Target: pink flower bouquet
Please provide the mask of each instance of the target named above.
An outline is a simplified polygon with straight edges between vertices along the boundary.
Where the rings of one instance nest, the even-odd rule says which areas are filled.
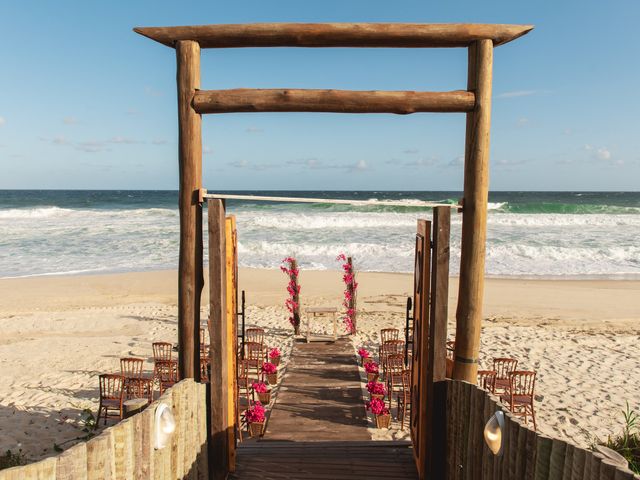
[[[364,366],[366,373],[371,374],[378,374],[379,372],[379,367],[378,363],[374,362],[369,362],[364,365]]]
[[[263,423],[265,420],[265,409],[260,401],[256,402],[250,407],[245,411],[245,417],[248,423]]]
[[[269,375],[277,373],[277,366],[272,363],[268,362],[264,362],[262,366],[262,369],[261,369],[263,373]]]
[[[371,381],[373,382],[368,382],[366,387],[368,392],[373,395],[385,395],[386,393],[386,388],[384,384],[376,381]]]
[[[257,393],[267,393],[268,389],[267,385],[265,383],[261,382],[255,382],[252,384],[253,390]]]
[[[270,350],[269,355],[270,358],[276,358],[281,356],[281,351],[276,347],[275,347]]]
[[[375,416],[382,415],[389,415],[389,410],[386,406],[385,401],[378,399],[373,399],[367,403],[367,409],[371,411]]]
[[[365,348],[361,348],[358,350],[358,354],[362,359],[367,358],[371,355],[369,353]]]

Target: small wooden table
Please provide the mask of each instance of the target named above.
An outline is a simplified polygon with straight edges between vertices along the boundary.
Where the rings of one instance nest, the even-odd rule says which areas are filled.
[[[324,317],[332,314],[333,320],[333,335],[332,340],[335,342],[337,339],[337,307],[311,307],[306,309],[307,319],[307,325],[306,342],[309,343],[312,339],[310,332],[311,328],[311,317],[313,316],[314,319],[318,317]],[[313,340],[325,340],[328,338],[325,336],[321,336],[323,337],[316,336]]]

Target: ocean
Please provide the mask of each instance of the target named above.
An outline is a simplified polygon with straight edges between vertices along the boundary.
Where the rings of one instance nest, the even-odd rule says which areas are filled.
[[[179,235],[177,191],[52,191],[0,190],[0,278],[35,276],[139,271],[177,268]],[[491,192],[489,206],[486,274],[497,277],[640,279],[640,192]],[[402,201],[406,206],[375,206],[359,207],[324,204],[279,204],[244,201],[227,201],[228,212],[237,215],[240,267],[277,268],[284,257],[295,256],[303,269],[319,270],[340,268],[334,257],[343,252],[352,255],[357,269],[363,271],[409,272],[413,269],[414,239],[417,218],[430,218],[430,210],[411,205],[418,200],[456,203],[462,192],[378,191],[340,192],[322,191],[245,191],[232,193],[391,201]],[[458,274],[461,225],[461,215],[452,213],[451,274]]]

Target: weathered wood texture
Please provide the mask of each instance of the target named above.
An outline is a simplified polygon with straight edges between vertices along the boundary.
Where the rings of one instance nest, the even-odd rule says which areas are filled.
[[[210,199],[208,203],[209,272],[210,324],[210,348],[211,362],[210,391],[210,426],[209,455],[212,479],[225,479],[229,471],[229,458],[228,439],[231,434],[227,431],[230,427],[228,419],[229,396],[235,393],[228,389],[229,366],[228,355],[227,324],[227,306],[226,241],[225,208],[222,200]]]
[[[254,443],[243,443],[238,450],[238,471],[230,476],[230,480],[285,480],[350,480],[363,479],[418,480],[412,457],[410,442],[358,441],[342,441],[320,442],[316,441],[296,442],[260,442]]]
[[[198,201],[199,191],[202,186],[202,149],[201,116],[192,109],[193,96],[200,85],[200,46],[194,41],[181,41],[176,43],[179,144],[179,192],[180,238],[178,292],[178,330],[180,378],[195,378],[198,382],[200,378],[199,350],[200,306],[201,293],[204,283],[203,275],[202,240],[202,209]]]
[[[191,26],[161,27],[134,27],[135,32],[173,48],[178,40],[188,40],[197,41],[202,48],[277,47],[389,47],[410,48],[465,47],[477,40],[488,39],[497,46],[513,40],[527,33],[534,28],[530,25],[481,24],[426,24],[404,23],[260,23],[256,24],[222,24]]]
[[[450,221],[451,209],[444,207],[436,207],[433,211],[431,282],[428,345],[424,346],[427,354],[426,395],[426,413],[423,419],[426,431],[426,478],[443,478],[445,475],[447,431],[446,424],[446,351],[448,312],[449,262],[450,252]]]
[[[235,372],[237,368],[236,360],[237,344],[237,276],[238,272],[237,257],[237,240],[236,219],[234,215],[226,216],[225,227],[226,249],[226,315],[227,351],[227,360],[230,372]],[[238,417],[237,404],[237,395],[230,394],[228,398],[228,409],[227,413],[228,423],[228,455],[230,472],[235,469],[236,445],[236,421]],[[231,374],[227,378],[228,392],[235,392],[237,388],[237,375]]]
[[[447,380],[447,411],[446,415],[447,431],[446,475],[438,478],[473,480],[477,479],[490,480],[520,479],[543,480],[585,480],[628,479],[639,478],[626,469],[618,467],[605,460],[598,453],[582,449],[561,440],[550,438],[532,431],[518,419],[505,410],[505,426],[502,431],[503,439],[503,450],[500,456],[493,455],[486,445],[483,436],[484,426],[493,414],[502,408],[496,397],[472,384],[466,382]]]
[[[462,227],[459,291],[456,317],[455,358],[453,378],[476,384],[477,364],[481,328],[484,285],[484,273],[486,242],[486,226],[489,178],[489,151],[492,81],[493,47],[492,41],[482,40],[469,47],[468,72],[468,90],[476,93],[476,105],[474,111],[467,114],[464,177],[463,217]]]
[[[227,90],[205,90],[196,92],[193,101],[193,107],[196,112],[203,114],[214,114],[240,112],[323,112],[346,113],[376,113],[409,114],[421,112],[468,112],[474,109],[475,95],[468,91],[432,92],[404,91],[364,91],[297,89],[231,89]]]
[[[169,389],[147,409],[106,429],[88,442],[75,445],[59,455],[28,465],[0,471],[0,480],[89,480],[96,479],[114,480],[134,478],[145,479],[174,479],[179,478],[208,479],[206,421],[206,385],[196,383],[191,379],[185,379]],[[170,406],[176,421],[176,429],[169,445],[159,451],[153,448],[155,408],[162,402]]]

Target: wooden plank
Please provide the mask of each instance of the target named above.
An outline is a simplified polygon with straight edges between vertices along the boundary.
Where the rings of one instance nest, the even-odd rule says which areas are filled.
[[[191,107],[195,91],[200,88],[200,48],[197,42],[189,41],[180,41],[176,43],[178,107],[179,145],[179,192],[180,238],[178,291],[178,318],[179,366],[180,378],[200,378],[199,350],[200,300],[204,282],[203,275],[202,246],[202,210],[198,201],[199,190],[202,186],[202,150],[201,117]]]
[[[171,388],[172,400],[172,411],[175,422],[175,429],[171,439],[171,453],[170,478],[182,478],[183,474],[182,469],[183,464],[182,459],[184,454],[181,436],[181,432],[183,420],[182,416],[183,402],[181,393],[183,381],[175,385]]]
[[[199,480],[208,480],[209,476],[208,449],[208,437],[207,428],[208,424],[207,409],[207,386],[203,384],[197,384],[198,406],[198,437],[199,441],[198,450],[198,476]]]
[[[576,447],[571,444],[567,444],[565,454],[565,459],[564,463],[562,479],[565,480],[571,480],[572,476],[573,459],[574,451]]]
[[[86,456],[87,480],[109,480],[114,478],[113,457],[113,440],[110,429],[107,429],[101,434],[88,441],[86,445]]]
[[[493,453],[489,450],[488,446],[484,440],[484,430],[483,433],[483,437],[482,448],[483,454],[481,471],[483,479],[487,479],[491,478],[489,473],[493,471],[492,470]],[[483,428],[494,413],[490,399],[489,395],[485,392],[483,399]]]
[[[237,294],[236,289],[237,281],[236,276],[237,272],[236,257],[236,223],[234,214],[226,217],[225,224],[226,256],[226,317],[227,361],[231,372],[237,372],[236,359],[236,342],[237,336],[234,328],[237,321]],[[236,375],[232,374],[227,377],[227,387],[229,392],[227,410],[228,454],[229,470],[234,472],[236,459],[236,439],[235,435],[236,421]]]
[[[526,428],[526,459],[525,480],[533,480],[535,477],[535,468],[537,457],[537,441],[538,437],[535,431]]]
[[[133,478],[133,420],[128,419],[118,423],[111,428],[114,444],[114,473],[117,480]]]
[[[163,449],[153,450],[153,468],[156,478],[170,478],[171,474],[171,442],[164,447]],[[172,391],[170,390],[164,393],[162,397],[153,405],[157,407],[158,404],[163,403],[172,409]]]
[[[56,480],[87,480],[87,470],[86,443],[82,442],[61,453],[57,458]]]
[[[510,478],[508,479],[516,478],[515,473],[517,463],[518,447],[518,436],[520,425],[519,421],[511,414],[507,414],[505,417],[508,423],[508,451],[506,457],[507,463],[506,468],[503,468],[503,472],[507,472],[507,476],[503,476],[503,478]]]
[[[564,441],[557,439],[553,439],[550,461],[549,480],[562,480],[564,473],[564,467],[567,445]]]
[[[576,447],[573,452],[572,473],[571,480],[581,480],[585,479],[585,466],[586,460],[588,453],[585,449]]]
[[[426,432],[427,478],[443,478],[446,470],[446,414],[445,410],[446,402],[446,352],[448,309],[448,299],[450,242],[450,208],[436,207],[433,211],[433,258],[431,264],[431,283],[429,325],[427,356],[426,399],[427,409],[424,421]]]
[[[324,89],[249,89],[241,88],[224,90],[204,90],[196,92],[193,102],[193,107],[199,114],[215,114],[245,112],[304,112],[361,113],[386,113],[403,115],[424,112],[436,112],[445,113],[468,112],[474,109],[475,96],[472,92],[464,91],[435,92],[413,91],[355,91]]]
[[[588,469],[589,473],[589,480],[600,480],[600,472],[602,463],[604,456],[597,452],[590,452],[587,456]]]
[[[459,289],[457,312],[455,358],[453,377],[473,383],[477,383],[477,364],[479,351],[484,287],[484,271],[486,244],[486,228],[489,176],[489,152],[492,82],[493,44],[487,40],[480,40],[469,48],[468,75],[468,90],[476,93],[476,102],[474,111],[467,114],[464,177],[464,190]]]
[[[210,476],[215,479],[225,479],[228,473],[228,444],[227,440],[228,418],[227,412],[228,404],[228,363],[226,331],[226,266],[225,209],[221,200],[211,199],[208,201],[209,231],[209,273],[211,361],[212,367],[210,383],[211,397],[210,414],[209,469]]]
[[[255,24],[229,24],[165,27],[134,27],[135,32],[168,46],[173,47],[178,40],[191,40],[199,43],[202,48],[275,47],[395,47],[418,48],[441,47],[465,47],[477,40],[489,39],[497,46],[513,40],[527,33],[534,28],[530,25],[467,24],[371,23],[259,23]]]
[[[519,422],[518,427],[518,436],[517,447],[516,462],[515,469],[514,478],[523,479],[525,478],[526,472],[527,450],[526,452],[527,428]]]
[[[552,448],[552,439],[546,436],[538,435],[537,438],[536,459],[535,476],[535,480],[545,480],[549,479],[550,467],[550,460]]]

